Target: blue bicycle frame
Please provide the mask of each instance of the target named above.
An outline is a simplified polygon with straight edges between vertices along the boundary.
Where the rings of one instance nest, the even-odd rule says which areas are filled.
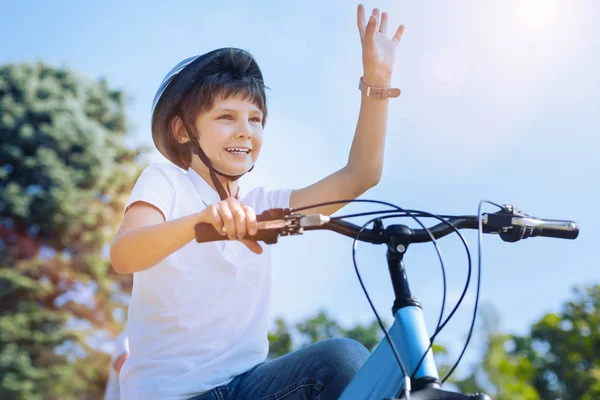
[[[339,400],[383,400],[406,399],[398,396],[404,391],[406,380],[412,390],[410,395],[413,400],[460,400],[469,399],[490,400],[489,396],[483,394],[467,395],[441,390],[441,383],[433,356],[423,314],[420,303],[411,294],[403,261],[404,255],[409,245],[415,241],[419,241],[408,227],[401,225],[391,225],[385,230],[388,237],[387,261],[395,297],[393,308],[394,322],[389,334],[409,378],[404,376],[387,338],[383,339],[377,346],[342,394]]]
[[[402,389],[404,378],[388,341],[385,337],[378,345],[343,393],[339,400],[382,400],[398,396]],[[406,369],[409,374],[416,368],[426,350],[427,354],[414,377],[434,381],[439,379],[431,348],[427,352],[429,341],[421,309],[417,306],[407,306],[395,312],[395,321],[389,332],[391,338]]]
[[[403,261],[403,257],[409,244],[400,240],[392,240],[388,246],[387,259],[391,278],[396,298],[393,306],[394,322],[389,331],[389,335],[408,374],[412,374],[421,361],[413,381],[425,385],[436,382],[439,386],[439,378],[432,351],[429,347],[430,341],[425,324],[423,313],[419,302],[411,295]],[[404,377],[387,338],[383,338],[342,394],[339,400],[382,400],[398,396],[404,385]],[[401,238],[405,227],[396,225],[387,228],[397,230]]]

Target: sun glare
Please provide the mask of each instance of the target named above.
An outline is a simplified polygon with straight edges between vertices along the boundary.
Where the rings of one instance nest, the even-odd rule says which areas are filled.
[[[526,27],[532,29],[541,29],[549,27],[557,20],[558,14],[558,1],[554,0],[517,0],[516,14],[519,22]]]

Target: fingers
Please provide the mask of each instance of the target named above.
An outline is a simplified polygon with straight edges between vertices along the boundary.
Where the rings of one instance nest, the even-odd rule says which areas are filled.
[[[383,12],[380,17],[380,10],[377,8],[373,9],[371,16],[367,19],[365,15],[365,10],[363,5],[359,3],[357,10],[357,24],[361,41],[363,44],[366,37],[369,41],[373,40],[373,36],[376,31],[385,35],[387,35],[388,29],[388,16],[387,12]],[[397,44],[400,40],[404,31],[404,26],[400,25],[392,39],[390,39]]]
[[[230,240],[238,240],[244,244],[248,249],[257,254],[262,254],[263,249],[256,241],[248,239],[241,239],[248,235],[253,236],[257,234],[258,230],[258,224],[256,214],[252,208],[243,204],[234,198],[229,198],[207,208],[210,221],[214,228],[223,235],[227,235]]]
[[[367,42],[371,42],[374,41],[374,35],[377,28],[378,21],[379,15],[379,11],[376,7],[372,13],[370,17],[366,26],[364,38]]]
[[[242,203],[240,203],[236,198],[230,198],[226,201],[228,201],[230,209],[234,218],[235,234],[229,234],[230,239],[240,239],[247,235],[247,228],[246,213]]]
[[[377,22],[374,16],[372,14],[368,22],[366,27],[365,32],[364,40],[373,40],[373,38],[376,28]]]
[[[400,25],[397,30],[395,34],[392,39],[393,42],[398,43],[401,39],[404,32],[404,25]]]
[[[225,232],[230,240],[238,239],[246,235],[246,216],[241,204],[235,198],[229,198],[217,204],[218,205],[219,213],[223,221],[225,228]]]
[[[223,224],[223,228],[221,232],[226,234],[230,240],[236,239],[235,219],[231,209],[230,211],[229,202],[225,200],[218,203],[217,206],[218,211]]]
[[[248,247],[247,248],[256,254],[261,254],[263,251],[262,247],[256,241],[244,239],[241,239],[240,242],[241,242]]]
[[[364,39],[365,31],[367,22],[365,17],[364,8],[362,4],[359,4],[357,10],[357,24],[361,41],[361,43]]]
[[[226,230],[224,225],[223,220],[219,211],[219,204],[215,204],[211,205],[207,208],[208,217],[208,221],[212,224],[216,231],[223,235],[225,235]]]
[[[250,207],[243,204],[234,198],[229,198],[209,207],[212,223],[216,230],[227,236],[231,240],[241,239],[249,235],[256,235],[258,228],[258,224],[254,210]]]
[[[246,215],[246,226],[248,234],[252,236],[256,235],[258,230],[258,224],[254,210],[250,207],[248,206],[244,206],[244,210]]]
[[[376,22],[378,22],[380,15],[380,10],[378,8],[374,8],[372,12],[372,16],[375,17]]]
[[[379,18],[379,9],[375,8],[372,13],[371,17],[367,20],[365,16],[363,4],[359,4],[357,11],[357,24],[359,32],[361,38],[361,42],[364,41],[365,36],[370,34],[372,35],[375,31],[377,26],[377,22]],[[388,14],[384,13],[386,17],[386,23],[387,21],[387,15]]]
[[[381,15],[381,20],[379,30],[380,33],[387,34],[388,24],[388,14],[385,12],[384,11]]]

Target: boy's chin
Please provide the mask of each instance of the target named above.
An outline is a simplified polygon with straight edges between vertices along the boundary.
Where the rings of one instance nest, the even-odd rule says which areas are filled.
[[[249,171],[252,166],[253,165],[248,165],[240,163],[241,164],[235,165],[230,165],[222,166],[221,168],[217,167],[221,172],[226,174],[228,175],[237,176],[245,173]]]
[[[253,158],[249,156],[243,157],[236,156],[232,156],[228,154],[227,156],[214,159],[214,167],[222,173],[233,176],[237,176],[243,174],[247,172],[252,168],[253,164]]]

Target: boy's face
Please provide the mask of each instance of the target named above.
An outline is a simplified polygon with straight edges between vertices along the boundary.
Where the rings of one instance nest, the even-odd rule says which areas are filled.
[[[211,110],[199,115],[196,120],[196,129],[199,134],[199,142],[201,147],[216,168],[222,172],[231,175],[237,175],[247,172],[255,163],[262,147],[263,131],[262,121],[263,115],[259,108],[251,102],[234,97],[223,98],[217,97]]]

